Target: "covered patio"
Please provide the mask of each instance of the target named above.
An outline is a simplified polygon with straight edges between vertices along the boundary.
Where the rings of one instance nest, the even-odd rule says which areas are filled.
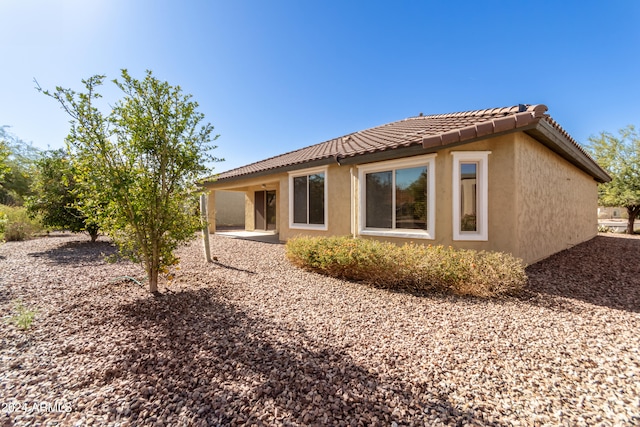
[[[279,239],[279,234],[274,230],[265,231],[261,230],[255,231],[249,231],[239,228],[222,228],[215,231],[215,235],[231,238],[248,240],[257,241],[268,243],[281,243]]]

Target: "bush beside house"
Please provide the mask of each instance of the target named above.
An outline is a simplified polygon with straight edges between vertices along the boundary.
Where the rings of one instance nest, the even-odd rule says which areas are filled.
[[[334,277],[364,282],[377,287],[415,292],[434,291],[442,291],[459,295],[469,295],[481,297],[491,297],[519,293],[528,282],[522,261],[508,254],[497,252],[478,251],[439,246],[427,246],[411,243],[400,246],[382,241],[338,236],[340,237],[299,237],[291,239],[287,242],[286,251],[288,259],[297,266]]]

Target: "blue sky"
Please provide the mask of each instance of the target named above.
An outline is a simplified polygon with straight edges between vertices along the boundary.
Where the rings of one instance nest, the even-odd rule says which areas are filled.
[[[215,166],[219,172],[349,133],[411,116],[507,106],[523,103],[548,105],[550,113],[579,143],[604,130],[613,132],[629,124],[640,124],[640,1],[541,1],[533,2],[495,1],[287,1],[41,0],[0,0],[0,42],[3,63],[0,67],[0,125],[8,125],[13,134],[41,148],[60,148],[69,129],[68,118],[55,102],[34,90],[34,77],[45,89],[60,86],[82,89],[80,80],[95,74],[106,74],[109,79],[118,78],[121,68],[142,79],[146,70],[191,94],[220,137],[214,154],[227,160]],[[121,96],[110,82],[103,90],[106,101],[114,101]]]

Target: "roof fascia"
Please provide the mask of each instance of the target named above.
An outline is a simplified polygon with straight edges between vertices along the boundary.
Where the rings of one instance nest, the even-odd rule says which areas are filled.
[[[602,183],[611,181],[610,176],[578,147],[560,134],[551,124],[544,120],[536,120],[534,123],[521,127],[452,143],[424,148],[420,145],[404,148],[400,148],[352,156],[340,159],[340,164],[358,164],[389,160],[416,155],[432,153],[445,148],[451,148],[518,132],[525,132],[591,176],[598,182]]]
[[[205,186],[215,185],[217,183],[229,183],[238,181],[281,173],[285,173],[291,171],[310,168],[319,166],[323,166],[331,164],[336,164],[336,158],[332,156],[307,162],[288,165],[246,174],[225,178],[204,181],[202,185]]]
[[[579,168],[593,177],[597,182],[602,183],[611,181],[611,177],[594,161],[583,152],[580,148],[563,136],[549,123],[545,120],[540,120],[534,128],[524,131],[528,134]]]
[[[389,160],[393,160],[412,156],[432,153],[438,151],[437,149],[425,149],[420,144],[408,147],[403,147],[355,155],[347,157],[341,157],[339,163],[341,165],[348,165],[369,163]]]

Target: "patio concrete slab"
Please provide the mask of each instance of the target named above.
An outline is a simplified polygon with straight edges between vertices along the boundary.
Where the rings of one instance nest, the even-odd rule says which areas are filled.
[[[219,236],[249,240],[258,241],[268,243],[281,243],[279,239],[279,234],[272,231],[257,231],[235,230],[231,230],[229,231],[216,231],[214,234]]]

